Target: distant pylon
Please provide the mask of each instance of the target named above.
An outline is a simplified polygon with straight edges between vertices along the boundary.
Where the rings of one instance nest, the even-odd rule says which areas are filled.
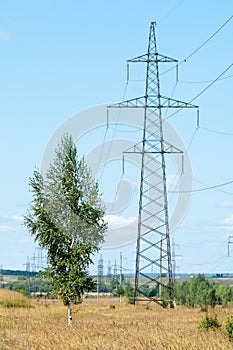
[[[3,272],[3,267],[1,264],[0,269],[0,288],[3,288],[4,283]]]
[[[114,266],[113,275],[116,276],[117,274],[117,266],[116,259],[114,262]]]
[[[30,258],[28,256],[27,259],[26,264],[23,265],[26,265],[26,277],[29,281],[30,279],[30,264],[31,266],[30,262]]]
[[[108,277],[112,277],[112,268],[111,263],[109,260],[108,262],[107,275]]]
[[[141,156],[141,168],[140,189],[137,246],[134,303],[138,301],[154,301],[162,305],[169,303],[170,307],[174,307],[174,289],[169,225],[167,188],[165,154],[178,153],[183,153],[180,149],[164,141],[163,130],[162,109],[166,108],[197,108],[199,107],[185,102],[162,96],[160,90],[159,63],[177,63],[175,59],[159,54],[157,50],[155,31],[156,22],[151,22],[150,26],[148,50],[146,54],[137,57],[127,61],[130,62],[141,62],[146,63],[145,96],[131,99],[109,106],[109,108],[143,108],[144,112],[143,131],[142,140],[130,149],[124,152],[138,154]],[[150,288],[157,287],[159,285],[159,295],[154,296],[150,296]]]
[[[98,262],[98,273],[99,279],[103,279],[103,268],[104,270],[103,261],[102,254],[100,254],[100,258]]]

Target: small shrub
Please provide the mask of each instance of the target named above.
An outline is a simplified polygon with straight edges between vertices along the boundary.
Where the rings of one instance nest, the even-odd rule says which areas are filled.
[[[209,317],[207,314],[204,319],[201,322],[199,326],[199,328],[203,328],[208,330],[209,328],[214,329],[220,328],[221,326],[221,325],[218,320],[217,317],[218,316],[213,317]]]
[[[231,318],[227,318],[226,323],[225,329],[226,329],[227,334],[229,338],[229,340],[232,340],[233,338],[233,316],[229,317]]]
[[[161,303],[160,303],[163,308],[167,308],[169,304],[169,302],[165,300],[162,300]]]
[[[129,304],[134,304],[134,289],[130,284],[129,282],[125,288],[125,289],[124,293],[126,298],[126,302]]]
[[[115,309],[115,305],[111,304],[110,303],[109,309]]]
[[[200,311],[203,312],[207,312],[208,310],[207,306],[201,306]]]

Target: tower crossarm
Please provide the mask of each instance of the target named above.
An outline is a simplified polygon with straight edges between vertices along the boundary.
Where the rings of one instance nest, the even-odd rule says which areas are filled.
[[[143,55],[127,60],[128,63],[133,62],[133,63],[136,62],[150,63],[152,62],[157,63],[161,62],[168,63],[176,63],[179,61],[177,60],[172,58],[158,53],[148,54],[148,53]]]
[[[186,102],[163,96],[160,96],[160,100],[161,104],[159,107],[164,108],[181,108],[179,109],[186,108],[194,108],[198,109],[199,107],[199,106],[191,104],[191,103]]]
[[[145,96],[140,97],[134,98],[117,103],[110,105],[107,106],[107,109],[112,108],[145,108]]]
[[[176,108],[180,109],[187,108],[194,108],[198,109],[199,107],[190,103],[163,96],[152,95],[148,95],[127,100],[107,106],[107,108],[151,108],[155,109],[164,108]]]
[[[154,149],[143,150],[142,147],[137,147],[137,149],[136,150],[134,146],[123,152],[123,154],[140,154],[144,153],[159,154],[163,153],[166,154],[173,154],[177,153],[181,154],[184,152],[175,146],[167,142],[164,142],[165,146],[166,146],[163,151]],[[150,141],[151,143],[153,142],[151,141]]]

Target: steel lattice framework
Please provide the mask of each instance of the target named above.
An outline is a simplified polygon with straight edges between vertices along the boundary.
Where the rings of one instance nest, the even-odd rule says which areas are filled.
[[[157,50],[155,31],[156,22],[151,22],[150,26],[148,50],[146,54],[137,57],[127,61],[130,62],[142,62],[146,64],[145,96],[139,97],[108,106],[112,108],[143,108],[144,112],[143,133],[141,141],[125,153],[136,153],[141,155],[141,168],[140,189],[136,262],[134,304],[138,301],[154,301],[162,305],[166,302],[170,303],[171,308],[174,306],[174,295],[170,239],[168,209],[168,204],[165,155],[168,153],[182,153],[182,151],[164,140],[162,112],[163,108],[199,108],[197,106],[160,95],[159,63],[177,63],[175,59],[159,54]],[[159,286],[159,293],[155,296],[150,296],[150,287],[154,287]]]

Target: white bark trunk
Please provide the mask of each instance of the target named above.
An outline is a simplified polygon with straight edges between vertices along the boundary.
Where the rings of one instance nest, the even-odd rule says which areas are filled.
[[[70,301],[68,304],[68,325],[71,326],[72,326],[72,304]]]

